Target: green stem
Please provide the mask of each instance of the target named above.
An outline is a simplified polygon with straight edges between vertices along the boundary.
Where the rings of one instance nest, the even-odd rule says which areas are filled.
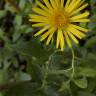
[[[72,67],[70,68],[69,68],[65,70],[58,70],[54,71],[56,70],[50,71],[49,69],[49,74],[57,74],[55,75],[60,74],[65,74],[65,73],[70,71],[71,69],[72,71]]]
[[[69,78],[68,83],[70,83],[74,77],[75,70],[74,59],[75,61],[75,56],[73,48],[71,48],[72,54],[72,63],[71,67],[72,69],[72,73],[70,79]]]
[[[73,55],[72,60],[72,69],[73,69],[72,73],[72,77],[70,78],[74,78],[75,69],[74,66],[74,61],[75,55],[74,54],[74,50],[72,48],[72,57]]]
[[[46,69],[45,67],[46,72],[45,70],[44,80],[43,80],[41,88],[45,88],[44,87],[46,83],[46,80],[49,73],[49,64],[52,64],[52,57],[54,53],[49,57],[48,63],[47,61],[46,65]]]
[[[74,58],[79,61],[81,61],[83,59],[75,56]]]
[[[48,68],[49,64],[47,62],[46,66],[45,70],[46,69],[43,82],[42,83],[41,89],[42,87],[43,89],[46,83],[46,79],[48,74]]]

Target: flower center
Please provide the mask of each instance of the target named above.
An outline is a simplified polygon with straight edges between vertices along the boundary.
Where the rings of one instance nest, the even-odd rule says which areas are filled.
[[[69,21],[69,19],[66,13],[67,12],[61,11],[56,11],[58,12],[53,12],[51,16],[50,17],[50,23],[54,26],[58,28],[59,27],[66,27],[68,25]]]

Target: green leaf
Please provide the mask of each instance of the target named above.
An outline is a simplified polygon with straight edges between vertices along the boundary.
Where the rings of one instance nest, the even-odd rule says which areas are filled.
[[[22,16],[18,15],[16,15],[14,21],[15,28],[16,26],[17,28],[21,26],[22,22]]]
[[[70,83],[66,82],[63,82],[60,89],[59,88],[60,93],[62,91],[70,90]]]
[[[9,81],[7,81],[8,79],[8,73],[7,75],[8,71],[4,70],[0,70],[0,84],[4,84]]]
[[[6,15],[6,11],[2,10],[0,10],[0,18],[4,17]]]
[[[32,79],[30,75],[24,72],[19,72],[18,74],[17,72],[16,80],[21,81],[28,81]]]
[[[36,64],[33,63],[32,65],[31,61],[27,66],[27,71],[31,76],[33,81],[42,82],[43,78],[43,76],[41,68],[38,64],[34,63]]]
[[[24,10],[26,3],[27,0],[20,0],[19,5],[20,9]]]
[[[83,78],[79,79],[74,79],[74,82],[78,87],[83,88],[87,88],[88,83],[86,78]]]
[[[0,96],[4,96],[3,93],[0,92]]]
[[[92,78],[96,77],[96,69],[94,68],[81,68],[80,74],[83,76],[88,77],[92,77],[90,78],[94,77]]]
[[[13,42],[15,42],[20,38],[21,34],[20,32],[16,31],[13,35]]]
[[[43,90],[44,96],[60,96],[58,91],[54,88],[50,86],[46,86]]]
[[[0,38],[3,38],[4,36],[4,32],[0,27]]]
[[[95,94],[88,92],[84,91],[80,91],[79,93],[78,91],[78,96],[95,96]]]
[[[37,84],[33,83],[27,83],[29,82],[25,83],[26,82],[22,83],[19,83],[12,85],[14,87],[9,88],[6,92],[5,96],[40,96],[38,95],[39,91],[38,93],[39,88]],[[10,84],[10,86],[11,86],[11,85]]]
[[[32,56],[40,59],[41,57],[43,59],[49,56],[52,52],[52,50],[48,50],[44,49],[44,47],[39,43],[35,40],[31,40],[27,42],[25,41],[20,41],[20,39],[18,43],[17,41],[17,44],[11,46],[12,49],[23,55],[28,56],[32,58]]]
[[[85,45],[86,48],[91,48],[95,46],[96,44],[96,36],[94,36],[88,40],[87,39],[87,43]]]

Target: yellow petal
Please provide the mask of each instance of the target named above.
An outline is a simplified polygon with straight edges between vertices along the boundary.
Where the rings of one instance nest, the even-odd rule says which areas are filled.
[[[48,12],[49,11],[47,7],[42,4],[42,3],[37,0],[37,2],[36,2],[38,6],[39,6],[43,9]]]
[[[70,4],[67,10],[68,10],[68,13],[70,13],[76,9],[80,4],[81,0],[74,0],[74,2]]]
[[[84,34],[78,30],[71,26],[68,26],[70,27],[66,29],[73,34],[80,39],[81,39],[86,36],[84,35],[86,34]]]
[[[64,49],[64,38],[61,28],[58,28],[57,35],[57,37],[56,48],[60,47],[59,46],[59,44],[62,52]]]
[[[84,12],[84,13],[74,16],[71,18],[69,19],[72,20],[76,20],[84,18],[88,16],[89,16],[89,12]]]
[[[34,22],[44,22],[48,23],[48,21],[47,17],[42,16],[33,14],[28,15],[30,16],[30,17],[29,21]]]
[[[87,3],[83,5],[76,10],[73,11],[70,16],[71,16],[79,12],[88,6],[88,3]]]
[[[54,0],[50,0],[51,4],[54,9],[57,9],[57,6],[55,1]]]
[[[41,18],[42,19],[47,17],[43,16],[42,16],[34,14],[30,14],[30,16],[29,14],[30,18],[37,18],[35,19]]]
[[[58,29],[57,33],[57,37],[56,48],[60,47],[59,46],[61,34],[59,33],[62,32]]]
[[[32,24],[32,27],[39,27],[46,26],[48,24],[41,22],[43,23],[40,23]]]
[[[71,22],[90,22],[90,19],[79,19],[77,20],[71,20]]]
[[[55,0],[56,5],[59,7],[60,7],[60,0]]]
[[[48,35],[52,33],[53,32],[53,28],[51,28],[41,36],[40,41],[42,41],[48,37]]]
[[[67,0],[66,5],[65,3],[65,8],[69,6],[67,5],[69,5],[71,0]],[[72,2],[71,1],[71,3],[72,3]]]
[[[70,39],[71,37],[73,41],[77,44],[79,43],[77,39],[76,40],[76,36],[75,38],[74,36],[71,32],[67,32],[70,37]]]
[[[34,22],[43,22],[47,24],[48,24],[48,20],[47,20],[43,18],[37,18],[39,19],[32,18],[34,19],[29,19],[29,21]]]
[[[64,49],[64,36],[62,30],[60,28],[60,43],[61,51],[65,50]]]
[[[61,40],[61,51],[64,51],[64,37],[62,37]]]
[[[66,0],[61,0],[61,6],[63,9],[64,5],[64,1]]]
[[[85,1],[86,0],[81,0],[80,5],[81,6]]]
[[[83,28],[79,26],[72,24],[71,25],[71,26],[79,30],[84,32],[88,32],[88,29]]]
[[[47,46],[50,42],[55,31],[54,27],[51,31],[46,43]]]
[[[48,13],[45,11],[37,7],[35,7],[31,9],[33,10],[33,11],[39,14],[44,16],[48,16]]]
[[[64,32],[64,33],[66,40],[67,43],[69,47],[72,47],[72,45],[67,33],[68,32]]]
[[[52,8],[48,0],[43,0],[47,7],[52,10]]]
[[[49,26],[45,26],[44,28],[37,32],[34,36],[37,36],[41,34],[49,28]]]
[[[72,13],[79,8],[80,8],[80,7],[84,2],[86,0],[80,0],[82,1],[78,0],[74,0],[73,4],[72,3],[69,11],[70,15],[70,17]],[[76,5],[73,6],[74,3]]]
[[[40,41],[42,41],[47,38],[50,33],[48,30],[47,32],[46,32],[41,36]]]

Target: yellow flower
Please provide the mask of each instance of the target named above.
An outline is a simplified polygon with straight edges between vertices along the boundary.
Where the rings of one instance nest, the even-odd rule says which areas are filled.
[[[34,13],[33,13],[29,15],[30,17],[29,22],[30,20],[33,24],[32,25],[33,27],[37,27],[42,28],[37,32],[36,32],[35,36],[41,35],[40,40],[41,41],[45,40],[46,38],[46,44],[48,45],[52,40],[55,41],[56,41],[56,48],[60,48],[63,52],[64,48],[65,42],[67,43],[69,47],[72,47],[72,42],[70,41],[74,41],[77,45],[78,41],[79,43],[78,39],[83,39],[81,38],[85,37],[85,33],[88,32],[88,29],[86,29],[77,25],[81,22],[89,22],[90,20],[88,19],[89,13],[88,11],[81,13],[82,10],[88,6],[88,4],[83,2],[85,1],[83,0],[42,0],[42,2],[41,2],[38,0],[37,2],[37,6],[36,6],[33,8],[32,9]]]

